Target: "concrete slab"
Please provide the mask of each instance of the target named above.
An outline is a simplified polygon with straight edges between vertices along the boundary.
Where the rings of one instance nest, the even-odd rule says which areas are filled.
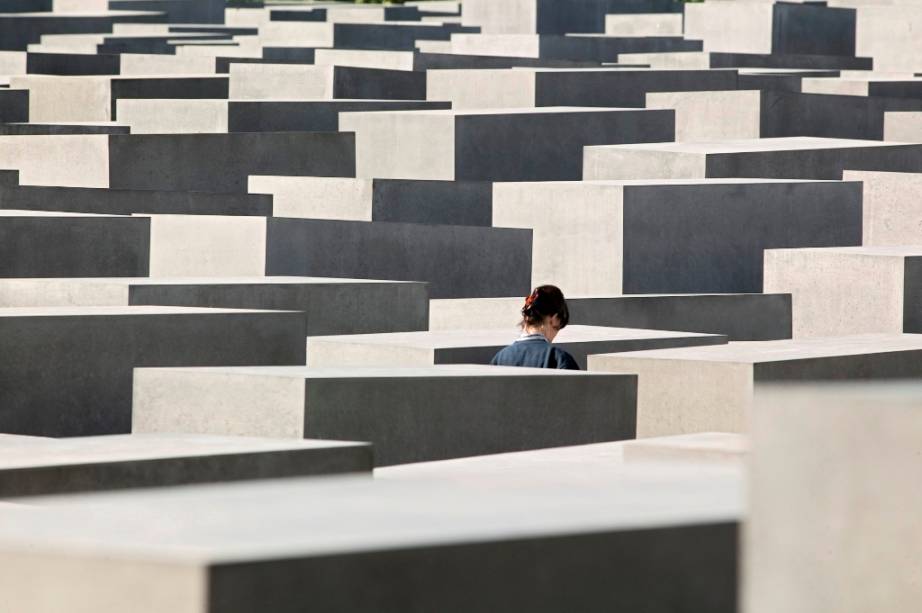
[[[451,39],[451,52],[469,55],[486,55],[616,63],[622,54],[661,52],[702,51],[701,40],[686,39],[679,36],[621,37],[598,34],[573,34],[568,35],[550,34],[452,34]]]
[[[36,613],[44,603],[79,613],[107,613],[132,607],[139,613],[167,610],[185,613],[228,612],[239,606],[270,606],[279,613],[290,613],[307,605],[318,611],[374,609],[386,613],[405,611],[408,605],[455,613],[483,606],[498,610],[561,611],[577,602],[613,608],[644,606],[651,613],[666,613],[678,602],[715,613],[735,611],[737,526],[741,513],[739,475],[719,469],[678,476],[647,468],[588,486],[543,486],[525,482],[515,488],[431,483],[386,483],[357,478],[293,480],[70,497],[22,500],[45,505],[38,514],[32,509],[4,509],[0,518],[0,563],[11,569],[0,578],[7,603],[21,613]],[[363,590],[349,589],[362,580]]]
[[[766,290],[791,292],[793,299],[793,337],[839,336],[848,334],[922,332],[922,313],[919,309],[919,285],[922,280],[922,248],[907,246],[869,246],[852,248],[768,250],[765,257]]]
[[[587,146],[584,151],[584,179],[694,178],[717,177],[762,177],[798,179],[841,179],[843,169],[913,172],[922,171],[922,145],[915,144],[809,137],[787,137],[688,143],[665,143],[611,146]]]
[[[487,364],[499,350],[515,341],[521,333],[513,325],[506,329],[475,330],[313,337],[309,340],[307,350],[307,364],[313,367],[385,366],[390,365],[415,366],[430,366],[434,364]],[[563,329],[555,340],[556,345],[570,353],[584,370],[588,354],[639,351],[655,348],[726,344],[726,336],[654,330],[575,325],[570,325]]]
[[[523,34],[546,33],[564,34],[571,32],[604,32],[607,13],[653,13],[682,12],[674,3],[657,1],[624,3],[613,0],[596,0],[591,2],[568,0],[549,2],[545,0],[517,0],[500,4],[486,0],[468,0],[461,15],[465,25],[479,26],[484,34]]]
[[[161,277],[194,276],[310,276],[361,279],[384,279],[427,282],[432,297],[482,297],[508,292],[527,294],[531,256],[531,231],[517,229],[306,219],[215,216],[156,215],[151,217],[151,276]],[[471,251],[471,245],[480,245],[481,252]],[[348,252],[343,252],[342,245],[350,245]]]
[[[916,197],[922,187],[922,174],[847,170],[842,175],[847,180],[861,181],[863,185],[863,224],[864,228],[862,244],[868,246],[910,245],[919,243],[922,238],[918,228],[922,227],[922,209]]]
[[[0,308],[17,307],[40,307],[127,306],[148,305],[301,311],[307,335],[376,333],[427,330],[428,326],[428,294],[425,284],[408,282],[300,277],[257,277],[253,278],[158,278],[0,279]]]
[[[572,324],[581,325],[685,331],[725,335],[730,340],[777,340],[791,338],[791,296],[786,294],[679,294],[675,295],[628,295],[581,297],[567,296]],[[455,299],[438,299],[430,301],[429,330],[436,331],[469,330],[493,328],[509,330],[513,325],[523,302],[521,297],[505,298]]]
[[[518,68],[513,71],[498,69],[474,69],[428,70],[427,99],[432,100],[450,100],[454,109],[516,108],[567,106],[618,107],[644,107],[647,92],[717,90],[735,90],[737,86],[737,73],[733,70],[648,70],[612,67],[608,68],[563,69],[539,68]]]
[[[180,366],[259,363],[271,365],[304,363],[304,322],[302,313],[294,312],[137,306],[129,307],[0,308],[0,335],[7,350],[0,357],[0,376],[5,382],[4,410],[0,415],[0,432],[46,436],[75,436],[125,433],[130,431],[132,371],[133,366]]]
[[[361,113],[343,113],[340,117],[340,129],[356,132],[356,176],[366,178],[518,181],[540,180],[573,180],[582,177],[582,162],[579,153],[585,145],[620,142],[644,142],[673,140],[673,112],[654,110],[594,109],[567,107],[546,107],[539,109],[507,109],[496,111],[416,111]],[[533,136],[537,131],[545,137],[536,141]]]
[[[605,34],[613,36],[683,36],[683,15],[679,13],[649,13],[647,14],[609,14],[605,16]]]
[[[241,100],[319,100],[352,99],[426,100],[426,74],[402,70],[390,70],[360,67],[286,64],[247,64],[239,63],[230,65],[230,98]]]
[[[128,134],[130,130],[129,126],[111,122],[71,122],[69,123],[8,123],[0,125],[0,134],[7,135],[73,135],[96,134]]]
[[[0,210],[0,277],[9,278],[91,276],[101,277],[122,276],[143,276],[148,274],[150,225],[148,219],[110,216],[101,216],[14,210]]]
[[[675,142],[707,140],[740,139],[758,139],[761,135],[761,92],[756,90],[734,91],[686,91],[646,93],[646,108],[657,109],[674,109],[676,130]]]
[[[185,431],[192,433],[239,434],[253,436],[362,440],[374,443],[376,466],[633,438],[636,378],[629,376],[604,376],[537,369],[518,369],[473,365],[429,367],[414,368],[239,368],[139,369],[135,371],[132,429],[137,433]]]
[[[147,435],[136,434],[63,439],[46,439],[35,437],[9,437],[31,439],[26,445],[0,436],[0,497],[12,497],[183,485],[261,479],[364,472],[372,469],[372,446],[362,443],[307,440],[302,441],[175,434]]]
[[[883,139],[887,141],[910,142],[914,142],[922,140],[922,112],[900,111],[885,112],[884,119],[884,134]]]
[[[721,346],[683,348],[609,355],[592,355],[589,359],[589,370],[638,374],[638,437],[663,436],[707,431],[745,432],[752,403],[754,382],[770,381],[913,378],[921,375],[922,335],[908,334],[874,334],[839,337],[759,342],[736,342]]]
[[[308,218],[479,226],[492,226],[492,186],[490,182],[465,181],[405,180],[316,177],[292,177],[250,176],[249,191],[255,194],[271,194],[275,216]]]
[[[665,180],[495,183],[493,190],[493,226],[533,229],[532,285],[553,282],[569,295],[639,293],[762,292],[763,249],[774,247],[859,245],[861,241],[861,187],[858,183],[824,182],[786,182],[758,179],[710,179],[694,181]],[[607,147],[586,149],[607,152]]]
[[[911,609],[921,594],[915,565],[904,561],[914,560],[922,495],[906,468],[918,464],[918,442],[922,429],[919,400],[922,389],[917,381],[757,387],[748,493],[750,514],[743,531],[744,570],[742,603],[747,613],[785,610],[797,613],[820,610],[850,613],[859,611]],[[858,575],[870,583],[852,581]]]

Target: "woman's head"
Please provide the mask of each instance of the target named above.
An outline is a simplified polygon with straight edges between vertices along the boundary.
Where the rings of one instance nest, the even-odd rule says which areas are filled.
[[[540,330],[549,340],[553,340],[557,333],[569,323],[569,313],[566,301],[560,289],[552,285],[543,285],[535,288],[527,298],[521,311],[523,319],[521,324],[524,329]]]

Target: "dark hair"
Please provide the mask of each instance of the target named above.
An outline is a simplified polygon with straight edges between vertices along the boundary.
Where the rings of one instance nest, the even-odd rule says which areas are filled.
[[[520,325],[538,326],[547,318],[557,315],[559,320],[561,329],[567,325],[569,320],[569,311],[563,293],[558,287],[551,285],[543,285],[535,288],[527,298],[521,312],[523,319]]]

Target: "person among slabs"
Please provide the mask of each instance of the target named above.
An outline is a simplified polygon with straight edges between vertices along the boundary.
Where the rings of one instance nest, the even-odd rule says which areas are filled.
[[[569,322],[569,312],[563,293],[558,287],[551,285],[543,285],[535,288],[527,298],[521,311],[522,319],[519,325],[522,329],[522,335],[510,345],[499,351],[490,362],[492,365],[575,370],[581,369],[576,361],[568,352],[552,345],[553,339]]]

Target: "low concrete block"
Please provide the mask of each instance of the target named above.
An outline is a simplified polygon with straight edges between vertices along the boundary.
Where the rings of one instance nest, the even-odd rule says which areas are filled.
[[[539,59],[618,63],[622,54],[666,52],[701,51],[703,47],[700,40],[686,39],[680,36],[618,37],[598,34],[573,33],[568,35],[534,34],[453,34],[451,38],[451,52],[469,55],[528,57]]]
[[[575,180],[582,176],[582,160],[579,153],[585,145],[621,142],[640,142],[671,141],[674,135],[673,112],[661,110],[592,109],[563,107],[548,107],[539,109],[509,109],[497,111],[414,111],[363,113],[343,113],[340,117],[340,129],[356,133],[356,177],[371,178],[511,181],[558,180]],[[541,140],[535,140],[534,133],[543,133]]]
[[[646,70],[621,67],[608,67],[595,69],[531,68],[519,68],[513,71],[498,69],[470,69],[432,70],[428,71],[427,96],[429,100],[450,100],[454,109],[519,108],[564,106],[625,107],[641,108],[645,106],[645,95],[650,92],[715,90],[736,90],[738,73],[734,70]]]
[[[356,369],[300,368],[137,369],[135,375],[132,431],[239,434],[291,438],[312,438],[372,441],[377,466],[632,438],[634,434],[634,410],[636,379],[630,375],[593,376],[586,373],[566,373],[537,369],[516,369],[469,365],[444,367]]]
[[[29,121],[29,91],[21,89],[4,89],[0,91],[0,123],[6,123],[25,122]]]
[[[713,347],[695,347],[606,355],[591,355],[588,368],[593,371],[638,373],[638,438],[711,431],[745,432],[752,405],[754,383],[766,381],[915,378],[922,375],[922,336],[910,334],[883,335],[879,334],[761,342],[739,342]]]
[[[747,613],[830,611],[840,612],[912,610],[921,595],[915,563],[918,538],[918,515],[922,507],[922,494],[908,468],[918,464],[918,442],[922,432],[919,397],[922,389],[917,381],[885,383],[862,383],[757,387],[752,431],[753,447],[747,496],[750,513],[743,531],[744,570],[742,604]]]
[[[883,140],[887,141],[904,142],[913,142],[922,140],[922,112],[907,112],[891,111],[884,114],[884,131]]]
[[[4,408],[0,415],[0,430],[7,433],[46,436],[75,436],[126,433],[131,429],[131,386],[133,366],[189,366],[304,363],[304,318],[300,312],[259,311],[178,307],[62,307],[56,308],[0,309],[0,334],[9,350],[0,355],[0,376],[6,382]]]
[[[922,248],[907,246],[880,246],[847,248],[768,250],[765,257],[766,291],[784,291],[793,294],[793,337],[839,336],[848,334],[922,332],[922,310],[919,303],[922,290]]]
[[[520,333],[513,325],[506,329],[476,330],[314,337],[309,340],[307,350],[307,364],[314,367],[381,366],[401,365],[406,366],[430,366],[434,364],[487,364],[499,350],[515,341]],[[655,348],[726,344],[726,336],[651,330],[572,325],[562,330],[555,341],[556,345],[570,353],[585,370],[588,355],[599,353],[641,351]]]
[[[774,247],[859,245],[861,241],[861,187],[858,183],[826,182],[784,182],[756,179],[738,180],[717,179],[700,181],[540,182],[494,183],[493,225],[533,229],[532,285],[553,282],[567,294],[590,295],[645,293],[757,292],[763,291],[762,271],[763,249]]]
[[[775,340],[792,338],[791,295],[782,294],[680,294],[676,295],[629,295],[580,297],[568,296],[567,301],[572,324],[578,325],[684,331],[726,335],[730,341],[751,340]],[[524,300],[520,297],[505,298],[457,299],[439,299],[430,301],[429,331],[473,330],[494,328],[507,330],[512,326]]]
[[[554,2],[543,0],[517,0],[500,4],[486,0],[468,0],[462,15],[462,23],[472,26],[479,26],[484,34],[528,34],[543,33],[564,34],[572,32],[605,32],[607,14],[625,13],[629,14],[681,12],[677,5],[668,1],[620,2],[616,0],[565,0]]]
[[[863,237],[862,244],[866,246],[890,246],[918,244],[922,238],[922,204],[917,200],[917,195],[922,187],[922,174],[868,171],[854,171],[846,170],[843,174],[844,180],[861,181],[863,185]]]
[[[922,172],[922,145],[917,144],[807,137],[789,137],[690,143],[668,143],[610,146],[587,146],[584,151],[584,179],[694,178],[717,177],[753,177],[803,179],[841,179],[843,169],[912,172]]]
[[[650,13],[648,14],[611,14],[605,15],[605,35],[626,37],[639,36],[683,36],[683,15],[679,13]]]
[[[92,276],[97,277],[127,276],[146,276],[149,270],[150,223],[148,219],[108,216],[101,216],[10,210],[0,210],[0,277],[9,278]]]
[[[567,610],[576,602],[613,610],[642,606],[650,613],[667,613],[680,601],[697,610],[726,613],[736,610],[737,532],[741,514],[741,477],[720,467],[674,477],[652,469],[635,470],[624,476],[575,485],[547,485],[534,478],[505,489],[475,484],[382,482],[358,477],[271,481],[190,488],[41,499],[42,509],[8,507],[0,512],[0,564],[9,569],[0,576],[5,602],[19,613],[35,613],[49,607],[80,613],[180,611],[184,613],[229,613],[235,609],[269,607],[277,613],[290,613],[307,607],[320,612],[349,610],[406,611],[407,606],[457,613],[483,608],[551,613]]]
[[[252,278],[168,278],[162,279],[140,278],[82,279],[0,279],[0,308],[25,307],[137,306],[145,305],[302,311],[307,335],[376,333],[426,330],[428,326],[428,294],[425,284],[408,282],[292,277],[256,277]]]
[[[676,142],[704,140],[747,139],[758,139],[761,135],[761,92],[756,90],[735,91],[685,91],[650,93],[646,93],[646,108],[655,109],[674,109],[676,130],[675,137]]]
[[[11,437],[30,439],[30,444],[10,444],[0,436],[0,497],[13,497],[184,485],[275,478],[366,472],[372,469],[372,450],[368,444],[327,441],[282,441],[271,439],[168,434],[164,435],[120,435],[64,439],[45,439],[34,437]]]
[[[492,186],[490,182],[337,178],[323,177],[292,177],[250,176],[249,187],[251,194],[271,194],[275,216],[305,218],[479,226],[492,226]]]
[[[240,100],[322,100],[345,99],[426,100],[426,73],[420,72],[341,66],[274,64],[232,64],[230,68],[230,98]]]

